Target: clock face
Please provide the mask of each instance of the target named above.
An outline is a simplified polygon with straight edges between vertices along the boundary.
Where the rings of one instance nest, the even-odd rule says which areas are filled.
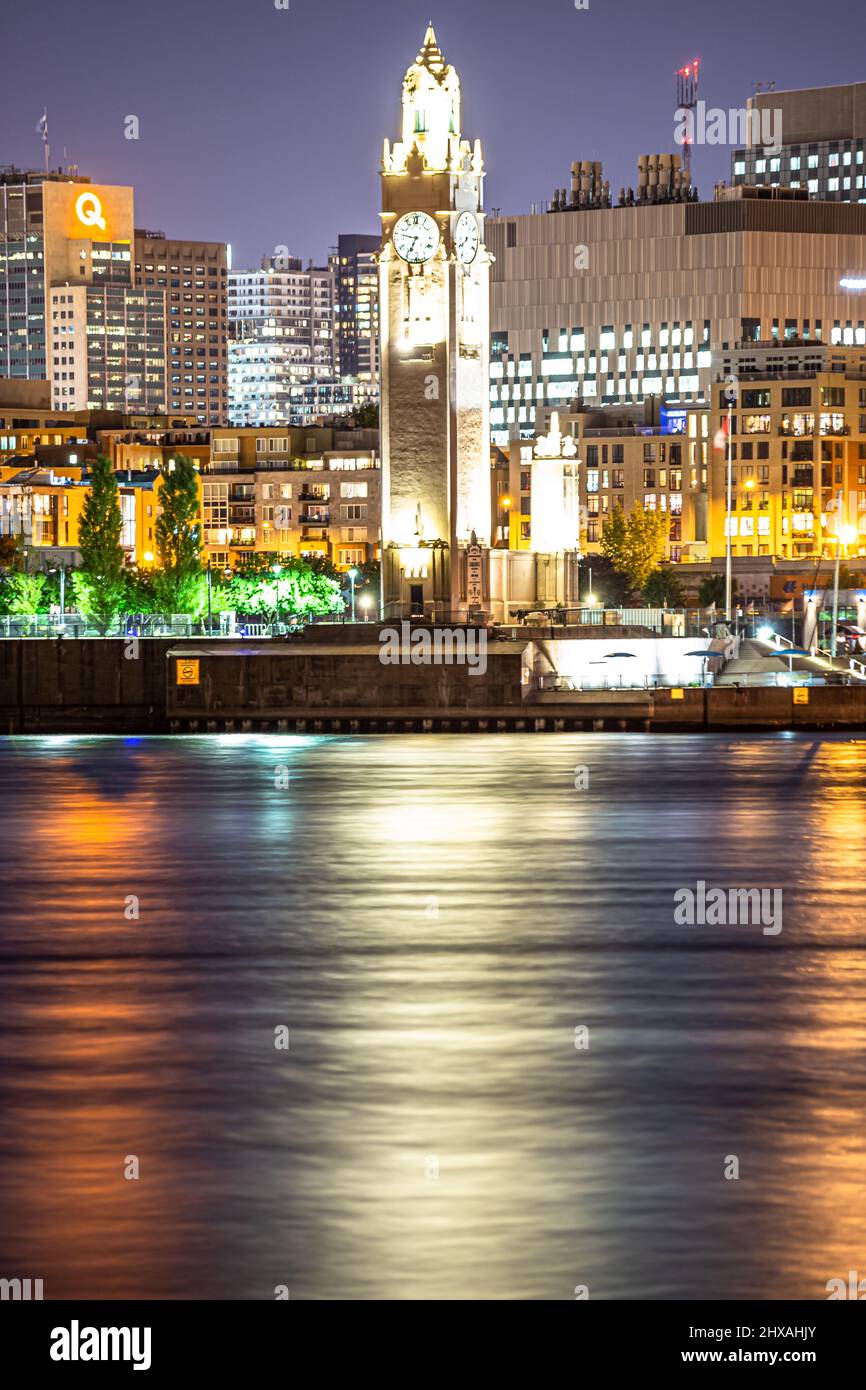
[[[394,228],[392,239],[395,250],[402,259],[413,264],[421,264],[431,259],[438,248],[440,241],[439,227],[433,217],[424,212],[410,212],[399,219]]]
[[[479,250],[480,240],[477,221],[471,212],[465,211],[458,218],[455,226],[454,235],[455,246],[460,260],[465,264],[472,264]]]

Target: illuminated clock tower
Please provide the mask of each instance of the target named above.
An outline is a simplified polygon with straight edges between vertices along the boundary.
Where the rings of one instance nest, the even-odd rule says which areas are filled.
[[[489,348],[489,256],[484,244],[482,147],[462,139],[460,84],[455,69],[446,63],[430,25],[420,53],[403,81],[402,138],[392,146],[385,139],[382,164],[382,246],[380,255],[381,439],[383,478],[383,604],[385,617],[468,615],[486,608],[491,517],[488,376]]]

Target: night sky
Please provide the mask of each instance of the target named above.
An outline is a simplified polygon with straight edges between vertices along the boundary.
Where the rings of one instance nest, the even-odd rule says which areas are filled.
[[[231,241],[235,267],[255,264],[278,244],[321,264],[339,232],[378,231],[378,165],[383,137],[398,135],[400,83],[432,16],[445,56],[460,73],[464,98],[464,135],[483,139],[488,170],[486,206],[519,213],[567,183],[572,159],[602,159],[615,197],[621,185],[635,182],[636,154],[673,149],[674,69],[698,55],[704,63],[700,96],[711,106],[741,106],[757,82],[775,80],[779,89],[865,79],[863,0],[729,0],[723,5],[672,0],[592,0],[586,12],[565,0],[432,0],[340,0],[289,0],[289,10],[277,10],[271,0],[155,0],[140,5],[108,0],[46,1],[5,12],[3,31],[6,60],[0,92],[0,162],[40,167],[43,151],[34,126],[47,105],[53,167],[67,156],[95,181],[135,185],[137,224],[174,235]],[[728,148],[697,149],[694,175],[704,198],[729,170]],[[142,132],[137,143],[124,139],[124,117],[137,114]]]

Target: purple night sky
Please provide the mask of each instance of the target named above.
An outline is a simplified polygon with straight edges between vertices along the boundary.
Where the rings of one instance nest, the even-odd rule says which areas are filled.
[[[34,128],[44,107],[48,109],[53,167],[67,155],[97,182],[135,185],[137,224],[177,235],[231,241],[235,266],[252,265],[279,244],[321,264],[339,232],[378,231],[378,164],[383,136],[397,137],[401,77],[415,56],[431,13],[443,51],[460,73],[464,97],[464,135],[483,139],[488,170],[486,205],[520,213],[567,183],[572,159],[601,159],[615,198],[621,185],[634,183],[637,154],[673,149],[674,69],[697,56],[703,60],[701,96],[710,106],[742,106],[758,81],[776,80],[778,89],[864,80],[862,0],[762,0],[730,0],[722,6],[675,0],[589,0],[589,10],[577,11],[572,0],[439,0],[398,4],[393,0],[288,0],[289,10],[276,9],[272,0],[156,0],[145,5],[89,0],[80,5],[45,0],[4,18],[7,60],[0,92],[0,162],[39,168],[43,149]],[[729,149],[716,146],[695,151],[695,177],[704,197],[712,196],[712,183],[729,174]],[[124,140],[124,117],[140,118],[139,142]]]

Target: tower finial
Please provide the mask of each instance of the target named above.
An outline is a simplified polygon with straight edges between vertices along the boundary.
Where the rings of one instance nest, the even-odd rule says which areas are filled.
[[[438,77],[444,72],[447,66],[443,55],[439,47],[434,28],[431,20],[427,28],[422,46],[416,60],[417,64],[426,67]]]

